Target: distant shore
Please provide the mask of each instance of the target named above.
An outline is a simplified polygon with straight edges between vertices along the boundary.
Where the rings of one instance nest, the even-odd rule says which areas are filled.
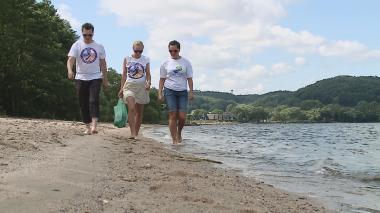
[[[189,123],[185,124],[188,126],[192,126],[209,125],[225,125],[244,124],[322,124],[341,123],[380,123],[380,122],[321,122],[301,121],[297,121],[282,122],[278,121],[262,122],[245,122],[231,121],[227,121],[207,120],[194,120]]]
[[[64,121],[0,118],[0,180],[1,184],[0,203],[0,208],[6,212],[142,212],[328,212],[328,210],[316,201],[307,197],[286,192],[250,178],[241,176],[233,171],[228,171],[213,167],[215,162],[197,158],[166,149],[162,144],[141,136],[136,140],[129,140],[127,128],[118,129],[109,124],[100,124],[99,134],[86,136],[81,133],[83,126],[77,122]],[[142,130],[156,127],[147,124]]]
[[[240,124],[240,122],[234,121],[226,121],[210,120],[192,120],[185,124],[189,126],[207,125],[227,125],[236,124]]]

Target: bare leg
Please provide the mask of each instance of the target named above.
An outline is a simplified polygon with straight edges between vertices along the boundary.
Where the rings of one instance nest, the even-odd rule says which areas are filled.
[[[177,139],[178,143],[181,143],[182,141],[182,130],[185,124],[186,118],[186,113],[184,112],[178,112],[178,124]]]
[[[143,112],[144,106],[145,105],[141,104],[136,103],[135,107],[136,109],[135,126],[135,132],[136,130],[135,135],[137,136],[139,132],[141,125],[143,116]]]
[[[169,127],[171,135],[173,142],[173,144],[177,144],[178,143],[177,140],[177,112],[169,112]]]
[[[135,125],[135,113],[136,115],[135,101],[134,97],[127,97],[128,111],[128,121],[130,129],[131,135],[130,139],[131,137],[133,140],[136,136]]]
[[[94,117],[92,119],[91,130],[91,134],[97,134],[98,133],[97,128],[98,118]]]

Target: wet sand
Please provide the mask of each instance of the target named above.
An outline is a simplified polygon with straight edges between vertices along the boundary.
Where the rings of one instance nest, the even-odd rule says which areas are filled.
[[[203,160],[167,149],[161,144],[150,139],[139,136],[138,140],[130,140],[127,128],[118,129],[109,124],[99,124],[99,135],[82,135],[83,125],[77,122],[47,120],[0,118],[0,212],[243,212],[329,212],[326,208],[315,200],[304,196],[290,193],[280,190],[251,178],[244,177],[233,171],[227,171],[213,166],[214,162]]]

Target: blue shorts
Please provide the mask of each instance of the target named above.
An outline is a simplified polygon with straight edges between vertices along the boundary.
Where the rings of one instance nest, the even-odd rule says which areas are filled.
[[[164,90],[164,95],[168,109],[169,112],[187,112],[188,98],[188,94],[187,90],[179,91],[172,90],[165,87]]]

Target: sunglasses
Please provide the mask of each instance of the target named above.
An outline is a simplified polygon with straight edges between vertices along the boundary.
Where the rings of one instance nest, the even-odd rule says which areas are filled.
[[[132,50],[136,53],[142,53],[144,51],[142,50]]]
[[[92,37],[94,35],[92,34],[83,34],[82,33],[83,37]]]
[[[169,50],[170,53],[174,53],[173,52],[175,53],[180,51],[178,50]]]

